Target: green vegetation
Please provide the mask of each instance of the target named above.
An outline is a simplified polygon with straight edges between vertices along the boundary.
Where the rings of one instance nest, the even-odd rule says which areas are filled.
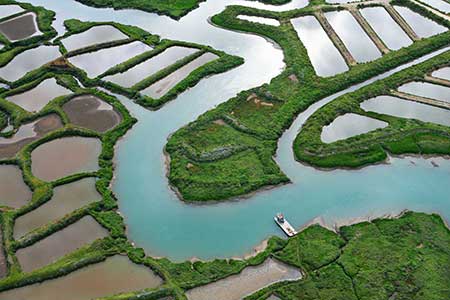
[[[128,9],[136,9],[148,12],[152,12],[157,13],[163,15],[167,15],[175,19],[179,19],[190,12],[198,7],[200,2],[205,0],[76,0],[79,2],[89,6],[101,8]]]
[[[417,41],[410,46],[391,52],[372,62],[351,66],[349,71],[330,77],[323,78],[316,75],[305,49],[289,19],[305,15],[311,15],[317,10],[334,10],[342,8],[325,4],[316,5],[310,3],[308,7],[285,12],[274,12],[239,6],[229,6],[226,10],[212,18],[213,23],[224,28],[261,35],[274,41],[282,48],[287,68],[268,84],[251,90],[242,92],[234,98],[201,116],[195,121],[182,128],[172,135],[165,148],[170,158],[170,181],[185,201],[198,201],[221,200],[243,195],[267,186],[279,185],[290,181],[273,160],[277,147],[277,141],[299,113],[305,110],[312,104],[326,97],[433,51],[449,45],[450,31],[428,38]],[[273,18],[279,20],[281,25],[277,27],[238,19],[237,16],[242,14]],[[448,153],[439,149],[449,149],[441,138],[438,143],[425,142],[430,136],[416,135],[417,140],[428,145],[427,151],[433,153]],[[365,157],[365,163],[381,160],[380,149],[375,149],[371,153],[378,156]],[[450,29],[450,22],[434,15],[434,20]],[[409,6],[408,2],[402,0],[399,4]],[[347,108],[339,106],[339,112]],[[398,141],[399,135],[391,142]]]
[[[265,299],[271,294],[278,295],[281,299],[328,300],[368,299],[373,300],[384,299],[445,299],[449,297],[450,271],[450,231],[439,216],[408,212],[397,219],[378,219],[371,222],[365,222],[340,228],[338,235],[318,226],[310,227],[289,241],[284,249],[273,254],[277,258],[296,265],[307,271],[306,279],[291,283],[278,284],[258,292],[246,299]]]

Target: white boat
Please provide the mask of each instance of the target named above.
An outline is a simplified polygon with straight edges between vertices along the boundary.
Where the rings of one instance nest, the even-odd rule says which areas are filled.
[[[280,228],[284,231],[287,236],[291,237],[297,234],[297,231],[291,226],[282,213],[278,213],[274,218],[274,220]]]

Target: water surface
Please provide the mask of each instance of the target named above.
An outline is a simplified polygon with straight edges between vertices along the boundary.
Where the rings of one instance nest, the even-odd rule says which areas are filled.
[[[63,109],[72,124],[100,132],[105,132],[113,128],[121,122],[122,118],[120,114],[108,103],[93,95],[81,95],[83,96],[78,96],[72,99],[63,105]]]
[[[173,46],[165,50],[161,53],[122,73],[118,73],[110,76],[104,77],[104,80],[110,81],[121,86],[129,88],[144,79],[171,65],[177,61],[187,56],[192,54],[199,50],[197,49],[177,46]]]
[[[259,23],[274,26],[279,26],[280,24],[280,22],[278,20],[271,18],[260,17],[256,16],[242,15],[238,15],[237,18],[239,19],[257,23]]]
[[[427,82],[409,82],[399,87],[398,90],[405,93],[416,95],[424,97],[443,101],[450,102],[450,88],[436,84],[432,84]]]
[[[129,37],[116,28],[112,26],[108,25],[101,25],[99,26],[95,26],[81,33],[72,35],[62,40],[62,42],[65,47],[67,51],[71,51],[84,48],[92,45],[104,43],[129,38]]]
[[[102,49],[97,51],[83,54],[69,58],[70,62],[87,73],[90,78],[94,78],[116,65],[126,61],[136,56],[152,49],[151,47],[139,41],[134,41],[134,42],[115,47]]]
[[[147,288],[155,288],[162,284],[162,280],[148,268],[141,265],[137,265],[131,262],[127,257],[117,255],[106,259],[104,262],[93,264],[71,273],[65,276],[20,288],[15,289],[0,293],[0,300],[47,300],[51,299],[78,300],[89,300],[112,295],[140,290]]]
[[[381,53],[369,37],[358,23],[348,11],[336,11],[325,13],[326,18],[357,62],[367,62],[375,59],[381,57]]]
[[[0,19],[12,15],[25,11],[18,5],[0,5]]]
[[[450,111],[445,109],[440,108],[421,103],[406,100],[391,96],[379,96],[365,101],[361,103],[361,108],[367,111],[373,111],[382,114],[392,115],[397,117],[417,119],[426,122],[430,122],[448,126],[450,126]]]
[[[422,2],[447,14],[448,13],[450,13],[450,3],[446,2],[448,1],[434,0],[420,0],[420,2]]]
[[[98,239],[104,238],[109,235],[109,232],[100,225],[90,216],[85,216],[80,220],[73,224],[39,241],[28,247],[19,249],[16,254],[23,271],[28,272],[41,268],[57,260],[63,256],[72,252],[79,248],[91,243]]]
[[[306,16],[293,19],[291,21],[300,39],[306,48],[312,64],[316,72],[320,76],[331,76],[348,70],[348,66],[346,64],[344,59],[332,42],[315,17],[311,16]]]
[[[256,266],[251,266],[246,268],[239,274],[230,276],[224,279],[187,291],[186,295],[189,300],[210,300],[212,295],[214,295],[214,299],[221,300],[240,300],[249,295],[261,289],[277,282],[298,280],[302,278],[302,273],[298,269],[269,258],[263,264]]]
[[[450,67],[446,67],[442,68],[433,72],[432,75],[433,76],[438,78],[447,79],[445,80],[450,80]]]
[[[193,71],[209,62],[219,58],[217,55],[210,53],[205,53],[199,57],[170,74],[162,79],[156,82],[147,88],[140,92],[144,94],[153,98],[160,98],[173,88],[184,79]]]
[[[68,214],[89,204],[103,199],[97,191],[95,187],[95,178],[86,178],[75,182],[60,186],[54,188],[53,195],[50,200],[32,211],[16,219],[14,226],[14,238],[17,239],[23,236],[27,233],[33,230],[62,218]]]
[[[98,158],[101,152],[101,141],[95,138],[77,137],[65,137],[42,144],[31,153],[32,165],[32,173],[37,177],[46,181],[51,181],[75,174],[79,173],[96,171],[98,168]]]
[[[7,97],[6,100],[10,101],[30,112],[40,111],[43,108],[52,100],[58,97],[72,93],[71,91],[62,86],[58,84],[55,78],[51,78],[43,81],[38,85],[30,90],[23,93]]]
[[[397,50],[408,45],[413,44],[411,40],[398,24],[394,21],[387,11],[382,7],[370,7],[359,10],[363,16],[373,28],[377,34],[383,41],[389,49],[393,50]]]
[[[22,172],[18,166],[12,165],[0,165],[0,206],[7,206],[17,208],[27,204],[27,202],[31,199],[32,193],[29,187],[25,183],[23,179]]]
[[[337,117],[332,123],[327,126],[323,127],[322,131],[321,136],[322,141],[326,143],[331,143],[340,140],[372,131],[381,128],[388,126],[388,123],[361,115],[351,113],[347,113],[347,114]]]
[[[400,6],[394,6],[394,7],[410,26],[413,30],[419,37],[424,38],[428,37],[444,32],[448,30],[447,28],[413,11],[406,7]]]

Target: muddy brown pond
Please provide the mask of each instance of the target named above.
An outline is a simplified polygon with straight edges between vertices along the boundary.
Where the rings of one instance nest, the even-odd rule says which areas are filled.
[[[0,165],[0,206],[7,206],[15,208],[18,208],[26,204],[31,198],[32,194],[30,189],[25,183],[20,168],[14,165]]]
[[[106,259],[106,261],[92,265],[73,272],[65,276],[52,280],[44,281],[43,283],[35,284],[21,288],[15,289],[0,293],[0,300],[47,300],[51,299],[72,300],[89,300],[116,294],[140,290],[147,288],[156,288],[162,284],[162,279],[155,274],[148,268],[144,266],[132,263],[127,257],[117,255]]]
[[[74,251],[79,248],[91,243],[96,240],[106,237],[109,233],[90,216],[85,216],[80,220],[73,224],[43,239],[28,247],[20,249],[16,252],[16,255],[24,272],[30,272],[54,262],[61,257]]]
[[[0,23],[0,31],[8,40],[13,41],[17,41],[28,38],[36,34],[40,33],[37,27],[36,19],[36,15],[33,13],[28,13]]]
[[[113,128],[121,122],[121,116],[111,105],[100,99],[92,95],[84,95],[73,98],[62,107],[68,116],[71,123],[83,127],[100,132],[104,132]]]
[[[53,140],[37,147],[32,153],[32,173],[37,177],[43,180],[51,181],[71,175],[83,172],[90,172],[98,170],[98,158],[101,152],[101,143],[99,139],[82,137],[66,137],[59,139]]]
[[[14,233],[14,237],[17,239],[29,232],[35,229],[62,218],[66,215],[91,203],[101,200],[101,196],[95,188],[95,178],[86,178],[81,180],[71,183],[56,187],[53,194],[52,198],[47,202],[36,209],[22,216],[15,220]]]
[[[54,114],[50,114],[37,120],[21,126],[13,136],[9,138],[0,137],[0,159],[9,158],[14,156],[24,147],[34,141],[42,137],[48,133],[52,131],[56,130],[62,127],[63,125],[58,115]]]

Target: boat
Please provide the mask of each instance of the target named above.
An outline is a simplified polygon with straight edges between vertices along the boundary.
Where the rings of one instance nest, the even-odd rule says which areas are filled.
[[[285,218],[283,214],[278,212],[274,218],[275,223],[279,226],[288,237],[291,237],[297,234],[297,232],[290,224]]]

